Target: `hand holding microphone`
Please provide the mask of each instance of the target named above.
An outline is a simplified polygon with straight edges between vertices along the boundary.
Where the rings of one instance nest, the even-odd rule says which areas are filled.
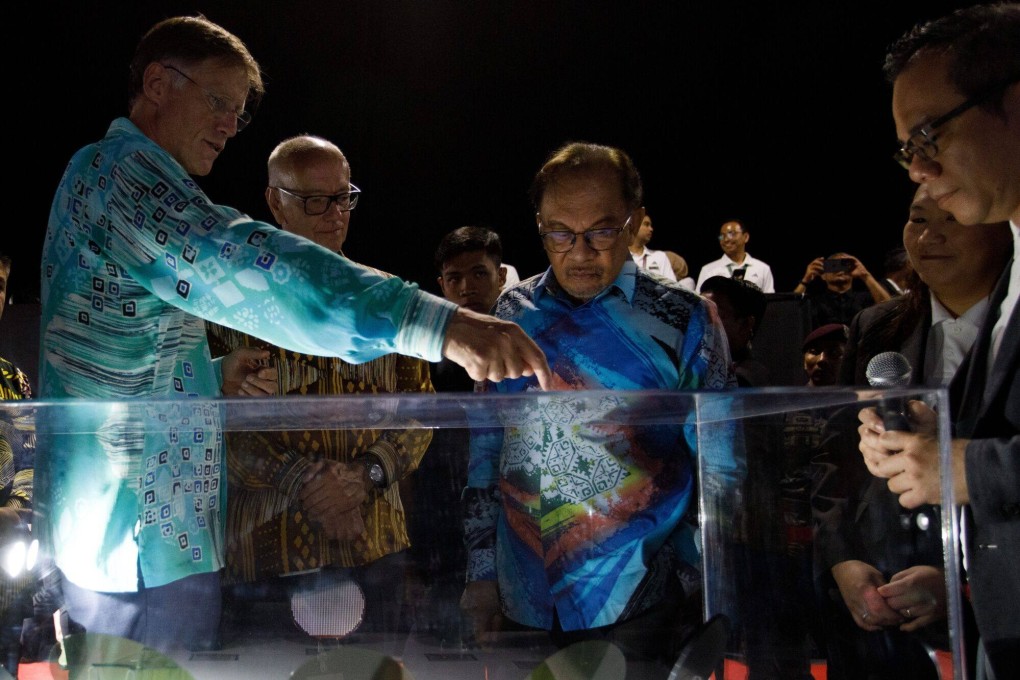
[[[937,414],[922,401],[913,401],[900,397],[883,397],[876,408],[864,408],[859,415],[860,450],[870,472],[877,477],[888,479],[888,489],[899,496],[900,506],[914,508],[926,503],[937,504],[941,502],[940,462]],[[877,355],[869,362],[866,372],[869,382],[876,387],[904,387],[910,382],[911,367],[906,358],[894,351]],[[954,475],[964,476],[962,469],[953,471]]]
[[[875,355],[869,362],[866,369],[866,378],[871,386],[881,388],[893,388],[904,387],[910,384],[912,369],[908,360],[900,353],[890,351]],[[882,419],[886,430],[905,431],[912,431],[908,412],[908,399],[901,397],[890,397],[881,399],[877,407],[878,412]]]

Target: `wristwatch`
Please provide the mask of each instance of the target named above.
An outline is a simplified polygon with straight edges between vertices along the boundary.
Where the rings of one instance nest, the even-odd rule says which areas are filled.
[[[363,465],[367,479],[371,482],[374,487],[381,489],[387,487],[385,472],[383,468],[374,455],[362,455],[356,459]]]

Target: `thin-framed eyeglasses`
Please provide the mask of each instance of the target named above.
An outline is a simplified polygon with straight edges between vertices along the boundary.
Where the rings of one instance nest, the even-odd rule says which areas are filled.
[[[621,227],[602,227],[590,229],[580,233],[567,230],[554,230],[544,231],[540,216],[539,233],[545,249],[550,252],[559,253],[569,252],[574,246],[578,236],[582,237],[588,247],[596,251],[603,251],[611,249],[616,243],[621,232],[628,228],[632,218],[631,214]]]
[[[893,156],[894,160],[905,169],[909,170],[915,154],[925,161],[932,161],[939,152],[937,144],[938,136],[934,134],[936,130],[976,106],[982,103],[1011,84],[1017,82],[1020,78],[1013,77],[995,85],[967,100],[951,110],[926,124],[913,133]]]
[[[730,239],[737,239],[745,233],[742,231],[735,230],[733,231],[728,231],[720,233],[717,240],[722,241]]]
[[[201,90],[206,96],[208,105],[213,113],[217,115],[223,115],[231,112],[236,118],[237,122],[236,126],[237,132],[242,131],[252,120],[252,115],[241,107],[240,110],[227,100],[213,93],[201,85],[186,73],[176,67],[169,64],[161,64],[166,68],[174,71],[182,76],[188,81]]]
[[[352,183],[347,191],[332,195],[318,195],[304,196],[279,186],[270,187],[302,201],[305,215],[316,216],[326,213],[334,202],[341,212],[348,212],[354,209],[357,205],[361,190]]]

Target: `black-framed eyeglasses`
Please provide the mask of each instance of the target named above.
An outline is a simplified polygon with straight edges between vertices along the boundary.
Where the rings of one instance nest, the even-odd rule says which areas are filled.
[[[1000,92],[1012,83],[1017,82],[1020,78],[1014,77],[995,85],[967,100],[951,110],[926,124],[911,135],[908,139],[893,156],[894,160],[905,169],[909,170],[915,154],[919,156],[926,161],[932,161],[939,152],[937,144],[938,135],[933,134],[937,129]]]
[[[270,187],[302,201],[305,214],[312,216],[324,214],[330,209],[331,205],[335,203],[341,212],[347,212],[353,210],[357,205],[361,190],[352,183],[348,191],[332,195],[318,195],[304,196],[287,189],[277,186]]]
[[[169,64],[161,64],[166,68],[174,71],[182,76],[188,81],[201,90],[206,97],[208,105],[213,113],[217,115],[223,115],[231,112],[236,118],[237,122],[236,126],[237,132],[242,131],[252,121],[252,117],[250,113],[242,108],[239,110],[227,100],[213,93],[201,85],[186,73],[176,67]]]
[[[543,231],[543,226],[540,221],[539,230],[539,235],[542,240],[544,248],[549,252],[560,253],[569,252],[574,246],[578,236],[582,237],[589,248],[598,251],[608,250],[615,245],[621,232],[628,228],[633,216],[629,216],[622,226],[609,228],[603,227],[590,229],[580,233],[567,230],[555,230]]]

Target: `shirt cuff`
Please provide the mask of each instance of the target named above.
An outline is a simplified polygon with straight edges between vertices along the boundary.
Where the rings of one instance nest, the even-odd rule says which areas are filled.
[[[447,327],[458,307],[453,303],[437,296],[417,289],[406,308],[394,341],[395,346],[398,353],[423,359],[430,362],[439,362],[442,358],[442,349]]]

